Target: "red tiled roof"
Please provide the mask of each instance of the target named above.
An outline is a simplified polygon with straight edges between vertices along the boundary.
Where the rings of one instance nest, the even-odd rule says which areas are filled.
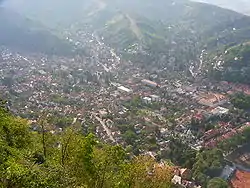
[[[203,115],[201,114],[195,114],[194,117],[199,120],[202,120],[203,119]]]
[[[231,181],[232,188],[249,188],[250,184],[250,174],[249,172],[245,172],[243,171],[237,170],[234,177]]]
[[[217,135],[221,132],[220,131],[219,129],[212,129],[204,133],[204,137],[206,138],[207,137],[212,137]]]
[[[205,147],[211,148],[209,147],[215,147],[217,145],[217,141],[213,139],[211,140],[210,141],[205,143]]]
[[[238,131],[242,132],[242,130],[243,132],[245,128],[250,127],[250,123],[248,121],[245,125],[238,129]]]
[[[150,80],[143,79],[142,82],[146,84],[155,85],[153,86],[158,86],[158,84],[157,83]]]
[[[219,125],[223,127],[228,127],[232,125],[228,122],[229,123],[223,122],[219,122]]]

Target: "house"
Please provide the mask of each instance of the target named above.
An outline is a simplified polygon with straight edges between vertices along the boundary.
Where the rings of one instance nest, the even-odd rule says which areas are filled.
[[[195,188],[195,183],[191,181],[189,181],[183,180],[182,183],[182,187],[187,188]]]
[[[101,118],[102,118],[108,115],[108,111],[105,109],[101,109],[103,110],[99,110],[99,114]]]
[[[229,110],[229,109],[218,106],[219,107],[217,107],[211,111],[212,114],[218,116],[220,116],[224,114],[228,114]]]
[[[221,136],[224,138],[222,140],[228,139],[232,137],[237,134],[237,131],[233,129],[232,130]]]
[[[132,90],[123,86],[121,86],[117,87],[118,90],[122,92],[128,93],[132,93]]]
[[[204,143],[204,147],[208,148],[212,148],[218,145],[216,144],[218,143],[217,140],[213,139],[212,140],[208,140],[210,141]]]
[[[208,140],[220,134],[220,130],[218,129],[212,129],[204,133],[203,139],[206,140]]]
[[[192,174],[190,169],[185,168],[175,167],[174,172],[174,174],[181,177],[182,179],[187,180],[191,178],[191,174]]]
[[[193,86],[184,86],[181,88],[187,92],[192,93],[193,93],[197,91],[197,87]]]
[[[228,100],[225,95],[213,93],[209,93],[205,94],[202,94],[199,99],[198,102],[199,104],[210,107],[217,107],[217,106],[225,104]]]
[[[229,128],[232,126],[229,121],[228,123],[223,122],[219,122],[219,125],[220,127]]]
[[[144,103],[148,104],[152,103],[152,99],[149,97],[144,97],[143,100]]]
[[[236,171],[234,177],[231,179],[230,184],[231,182],[231,187],[234,188],[249,188],[250,184],[250,172],[243,171],[237,170]]]
[[[204,119],[204,118],[203,114],[199,113],[196,114],[192,117],[196,119],[194,120],[196,120],[200,121]]]
[[[147,86],[154,87],[155,88],[160,86],[155,82],[149,80],[143,79],[141,82]]]
[[[185,92],[185,90],[184,92],[181,88],[177,88],[176,91],[177,93],[181,95],[186,93]]]
[[[180,176],[174,175],[174,177],[172,179],[172,183],[176,185],[181,185],[182,183],[182,178]]]
[[[174,176],[171,181],[176,187],[185,188],[195,188],[197,187],[194,182],[183,179],[181,176],[175,175]]]
[[[191,178],[191,170],[186,168],[182,168],[181,170],[180,168],[180,175],[183,179],[187,180]]]
[[[151,98],[153,102],[160,102],[160,96],[154,95],[150,95],[150,99]]]
[[[38,72],[42,75],[46,75],[46,72],[43,70],[39,70]]]

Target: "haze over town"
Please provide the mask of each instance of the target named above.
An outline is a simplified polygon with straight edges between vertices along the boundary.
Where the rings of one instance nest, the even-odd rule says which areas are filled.
[[[223,0],[218,1],[204,0],[200,2],[185,0],[70,0],[45,0],[41,1],[23,0],[0,0],[0,95],[1,99],[0,118],[0,151],[4,151],[0,159],[0,187],[98,187],[173,187],[196,188],[200,187],[243,188],[249,185],[250,155],[249,147],[250,137],[250,17],[250,2],[242,0],[237,1]]]

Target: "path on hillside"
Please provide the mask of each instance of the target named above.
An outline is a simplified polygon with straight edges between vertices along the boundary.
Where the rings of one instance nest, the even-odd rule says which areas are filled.
[[[116,142],[114,138],[111,133],[110,129],[106,126],[105,122],[100,118],[98,116],[94,115],[94,116],[100,123],[107,134],[109,136],[110,140],[111,140],[115,143]]]

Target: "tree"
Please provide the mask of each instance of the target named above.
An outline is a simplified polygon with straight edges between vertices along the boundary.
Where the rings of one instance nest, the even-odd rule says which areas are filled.
[[[95,157],[94,161],[96,165],[97,171],[97,176],[96,187],[100,188],[107,187],[119,187],[120,183],[124,180],[122,170],[123,170],[125,165],[126,165],[125,158],[125,151],[122,147],[118,146],[116,146],[104,145],[104,146],[101,151],[99,150],[95,150]]]
[[[119,186],[121,187],[142,188],[168,188],[172,187],[171,183],[172,175],[172,169],[169,165],[165,164],[161,164],[161,165],[155,162],[155,161],[152,157],[148,156],[137,156],[139,157],[134,157],[131,162],[125,165],[122,173],[124,178],[123,179],[124,182]]]
[[[215,178],[211,179],[208,183],[207,188],[228,188],[228,183],[224,180],[220,178]]]
[[[34,165],[31,157],[34,150],[32,140],[32,135],[29,129],[28,123],[26,120],[12,116],[9,112],[7,112],[4,108],[0,107],[0,178],[0,187],[6,187],[8,188],[15,187],[19,188],[24,187],[40,187],[38,186],[31,186],[35,184],[40,184],[37,182],[35,183],[37,175],[33,169]],[[30,160],[26,160],[27,157],[30,157]],[[46,180],[44,179],[43,181],[46,185]],[[37,178],[38,181],[41,181],[41,179]]]
[[[196,159],[196,156],[197,152],[189,147],[187,144],[183,143],[182,142],[180,139],[172,139],[169,145],[170,150],[168,152],[168,156],[174,163],[188,168],[192,168],[193,165]]]
[[[112,146],[107,144],[99,143],[92,133],[86,136],[81,133],[81,129],[73,126],[58,134],[51,134],[48,132],[34,132],[30,131],[29,126],[26,120],[12,116],[8,111],[0,107],[0,187],[13,188],[44,188],[48,187],[59,188],[74,187],[97,188],[118,188],[122,187],[127,188],[149,188],[153,187],[164,188],[171,188],[172,168],[168,165],[159,165],[153,158],[146,156],[138,156],[130,160],[125,151],[121,146]],[[41,116],[44,121],[46,116]]]
[[[192,170],[193,172],[193,176],[197,181],[203,185],[206,185],[207,181],[210,177],[214,177],[219,176],[223,168],[225,161],[224,163],[224,159],[222,151],[216,148],[215,149],[207,150],[205,150],[197,154]]]
[[[132,145],[136,144],[135,143],[136,138],[137,140],[137,135],[131,130],[127,130],[123,135],[124,140],[128,143],[127,144]]]
[[[230,99],[232,104],[236,107],[240,109],[249,109],[250,107],[250,96],[248,96],[243,93],[238,93],[236,94],[230,97],[232,98]]]

